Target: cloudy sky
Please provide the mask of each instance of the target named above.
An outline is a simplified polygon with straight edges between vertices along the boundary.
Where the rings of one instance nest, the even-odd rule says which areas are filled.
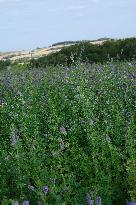
[[[135,24],[136,18],[136,0],[0,0],[0,51],[18,50],[29,49],[33,49],[37,47],[45,47],[54,43],[67,40],[90,40],[97,39],[102,37],[121,38],[127,37],[136,36],[136,28]]]

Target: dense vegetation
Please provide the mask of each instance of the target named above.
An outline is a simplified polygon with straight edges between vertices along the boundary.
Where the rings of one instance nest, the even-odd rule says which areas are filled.
[[[63,48],[62,50],[56,53],[51,54],[45,57],[42,57],[36,60],[31,60],[30,65],[30,67],[43,67],[51,65],[55,65],[62,64],[60,65],[70,66],[80,60],[80,62],[96,63],[97,62],[103,63],[109,61],[122,61],[126,60],[128,61],[136,59],[136,38],[127,38],[129,39],[119,40],[112,40],[106,41],[101,45],[93,45],[89,43],[91,42],[81,42],[71,46]]]
[[[1,127],[0,132],[0,201],[2,205],[22,203],[27,204],[34,205],[38,204],[49,205],[80,205],[91,204],[90,195],[96,204],[100,205],[102,200],[103,205],[124,205],[127,199],[131,201],[136,201],[136,98],[136,61],[130,62],[122,62],[99,64],[80,64],[69,67],[64,66],[48,67],[42,69],[10,70],[1,71],[0,76],[0,111],[1,115],[0,120]],[[95,49],[99,49],[96,53],[102,49],[106,61],[107,49],[111,50],[109,57],[117,57],[114,48],[118,45],[124,45],[121,56],[130,60],[136,53],[133,47],[134,41],[132,45],[132,50],[129,50],[132,40],[128,40],[127,46],[124,41],[105,43],[103,47],[91,46],[87,44],[83,51],[87,52],[90,49],[86,57],[83,53],[80,59],[91,61],[91,56],[93,50],[94,52],[93,59],[99,59],[95,53]],[[54,55],[60,55],[60,58],[56,57],[60,62],[62,54],[70,55],[70,51],[75,48],[79,49],[81,45],[77,45]],[[113,47],[109,47],[112,43]]]
[[[8,60],[4,61],[0,61],[0,70],[4,69],[11,65],[11,62]]]

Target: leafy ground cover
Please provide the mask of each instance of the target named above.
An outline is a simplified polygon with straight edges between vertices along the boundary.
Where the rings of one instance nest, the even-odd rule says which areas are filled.
[[[95,204],[100,205],[101,203],[105,205],[124,205],[127,200],[136,201],[136,93],[136,62],[108,63],[102,64],[77,64],[76,66],[66,67],[60,66],[43,69],[34,69],[22,71],[3,70],[0,74],[0,123],[1,127],[0,132],[0,200],[2,205],[23,203],[33,205],[37,204],[52,205],[76,205],[91,204],[90,195]]]

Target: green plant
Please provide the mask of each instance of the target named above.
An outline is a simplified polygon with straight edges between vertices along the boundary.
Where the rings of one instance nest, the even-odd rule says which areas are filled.
[[[110,62],[103,64],[92,64],[74,63],[72,67],[56,66],[51,66],[41,69],[15,69],[1,72],[0,88],[1,92],[0,111],[1,115],[0,122],[1,127],[0,134],[0,202],[5,203],[18,200],[20,204],[21,202],[29,200],[31,204],[36,204],[38,200],[44,204],[62,204],[69,205],[86,204],[86,193],[89,193],[95,200],[99,195],[105,205],[123,205],[130,195],[131,200],[135,200],[135,112],[135,101],[136,97],[135,86],[136,65],[134,60],[132,62]]]

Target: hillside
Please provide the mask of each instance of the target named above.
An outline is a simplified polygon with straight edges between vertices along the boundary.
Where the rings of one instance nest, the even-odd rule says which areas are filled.
[[[41,57],[46,56],[49,54],[57,52],[61,50],[62,48],[70,46],[76,44],[76,42],[72,42],[74,43],[67,43],[69,44],[64,43],[60,43],[60,46],[59,44],[58,46],[59,42],[58,44],[53,44],[53,45],[46,48],[38,48],[34,50],[28,50],[8,52],[0,52],[0,60],[11,60],[12,62],[19,61],[26,61],[31,59],[32,58],[36,59]],[[90,41],[91,44],[101,44],[106,40],[97,40],[95,41]]]

